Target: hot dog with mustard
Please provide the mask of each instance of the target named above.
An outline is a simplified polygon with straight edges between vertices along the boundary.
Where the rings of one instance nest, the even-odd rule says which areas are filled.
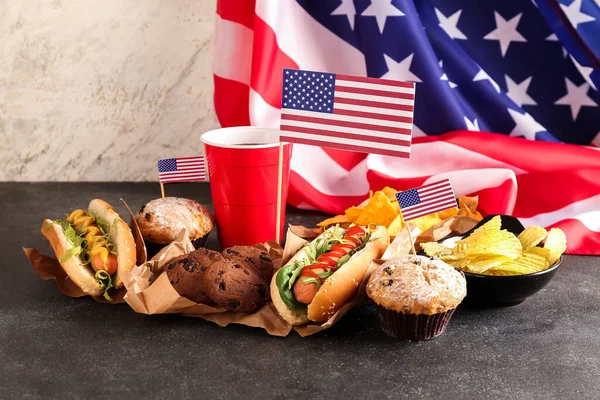
[[[98,199],[93,199],[86,210],[80,209],[67,213],[64,219],[52,220],[46,219],[42,225],[41,232],[50,243],[56,255],[61,266],[70,278],[84,293],[95,296],[103,295],[110,301],[109,289],[114,288],[119,288],[123,286],[119,274],[134,267],[136,263],[136,247],[132,232],[129,227],[116,211],[105,201]]]

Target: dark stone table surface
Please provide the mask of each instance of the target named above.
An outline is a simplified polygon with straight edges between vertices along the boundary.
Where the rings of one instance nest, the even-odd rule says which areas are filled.
[[[44,217],[56,218],[70,210],[86,206],[91,198],[99,197],[124,210],[118,199],[122,197],[135,209],[160,195],[158,183],[0,183],[0,200],[2,239],[2,267],[0,297],[0,398],[88,398],[111,399],[163,398],[240,399],[328,398],[401,399],[433,398],[466,399],[595,399],[600,398],[600,258],[567,256],[553,281],[534,297],[516,307],[483,309],[459,307],[446,333],[433,341],[415,343],[394,341],[381,332],[373,305],[359,306],[331,329],[304,339],[293,332],[286,338],[270,337],[260,329],[238,326],[223,328],[207,321],[173,315],[148,316],[134,313],[127,305],[104,305],[87,298],[73,299],[60,294],[53,281],[44,281],[32,270],[21,248],[35,247],[50,255],[52,251],[38,231]],[[207,183],[167,185],[167,195],[188,197],[208,205],[211,200]],[[288,209],[291,223],[314,224],[322,214]],[[216,235],[212,233],[207,247],[217,247]]]

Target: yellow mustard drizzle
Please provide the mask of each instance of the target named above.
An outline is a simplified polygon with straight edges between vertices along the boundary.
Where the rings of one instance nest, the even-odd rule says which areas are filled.
[[[86,249],[90,255],[90,259],[99,253],[103,263],[107,261],[109,253],[107,246],[108,244],[106,239],[98,227],[94,225],[95,220],[92,216],[88,216],[83,210],[79,209],[74,211],[68,216],[66,220],[73,225],[76,230],[85,235],[84,237],[86,241]]]

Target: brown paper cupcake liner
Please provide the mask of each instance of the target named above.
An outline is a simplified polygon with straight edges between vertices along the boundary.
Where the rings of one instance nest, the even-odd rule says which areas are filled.
[[[406,314],[388,309],[382,306],[378,306],[381,324],[382,328],[389,336],[404,340],[415,341],[430,340],[444,333],[455,309],[452,309],[446,312],[431,315],[421,314]]]

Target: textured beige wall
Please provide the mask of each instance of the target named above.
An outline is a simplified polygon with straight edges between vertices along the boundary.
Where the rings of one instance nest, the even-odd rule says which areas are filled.
[[[163,157],[195,155],[201,150],[199,134],[217,126],[212,104],[211,41],[216,0],[0,0],[0,180],[35,181],[104,181],[156,180],[156,159]]]

